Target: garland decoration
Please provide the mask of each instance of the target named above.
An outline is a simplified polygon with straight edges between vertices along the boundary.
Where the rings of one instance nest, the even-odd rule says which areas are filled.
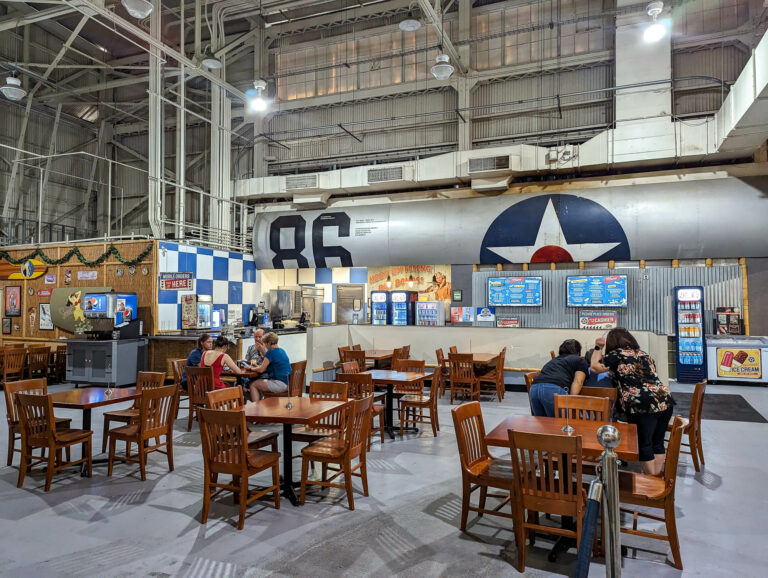
[[[20,265],[28,260],[37,258],[49,265],[54,266],[64,264],[74,256],[83,264],[87,266],[97,266],[101,264],[111,255],[124,265],[130,266],[135,265],[141,262],[150,254],[153,245],[150,242],[145,249],[134,259],[126,259],[121,256],[117,248],[114,244],[110,244],[106,251],[100,256],[93,260],[86,259],[81,253],[78,247],[71,248],[61,259],[53,259],[49,257],[39,248],[33,252],[19,259],[14,259],[6,250],[0,250],[0,261],[3,259],[14,265]]]

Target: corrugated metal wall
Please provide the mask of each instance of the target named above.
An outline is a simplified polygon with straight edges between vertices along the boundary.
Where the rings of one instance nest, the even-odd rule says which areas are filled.
[[[587,271],[575,269],[564,270],[514,271],[480,271],[473,274],[472,283],[472,304],[474,308],[487,306],[487,286],[489,278],[520,276],[543,278],[542,289],[543,307],[496,307],[496,315],[520,317],[522,327],[541,328],[578,328],[578,312],[580,308],[566,306],[566,278],[570,276],[587,275],[627,275],[628,307],[616,309],[619,325],[632,330],[642,330],[669,335],[674,334],[674,321],[672,313],[672,291],[675,286],[698,285],[705,287],[705,315],[708,331],[716,307],[729,306],[742,306],[742,292],[741,269],[738,265],[713,267],[689,267],[683,268],[657,267],[642,269],[591,269]],[[493,326],[490,322],[476,323],[480,326]]]

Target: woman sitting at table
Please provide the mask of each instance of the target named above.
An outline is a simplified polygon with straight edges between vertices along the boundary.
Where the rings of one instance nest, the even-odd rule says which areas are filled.
[[[291,367],[289,359],[285,351],[277,346],[278,340],[277,334],[273,333],[269,333],[264,336],[262,341],[267,349],[264,360],[254,371],[262,373],[267,372],[267,378],[251,381],[250,388],[252,402],[260,399],[260,392],[283,393],[288,391],[288,383],[291,372]]]
[[[214,388],[218,390],[228,387],[220,377],[225,366],[233,373],[237,375],[243,375],[245,372],[239,368],[227,353],[229,347],[233,345],[226,337],[220,335],[216,339],[213,345],[213,350],[207,351],[202,355],[199,366],[204,368],[209,367],[213,368],[214,382]]]
[[[598,338],[595,342],[595,351],[591,359],[591,370],[596,373],[610,373],[619,390],[619,398],[627,415],[629,423],[636,424],[637,428],[640,461],[644,473],[655,475],[661,474],[665,459],[664,441],[666,429],[672,415],[674,402],[668,386],[661,382],[656,372],[655,360],[644,352],[629,331],[624,328],[615,328],[608,333],[607,338]],[[601,349],[604,345],[606,352],[604,357]]]
[[[587,376],[588,366],[585,359],[581,357],[581,345],[576,339],[570,339],[563,342],[559,348],[559,355],[544,365],[541,371],[534,378],[530,393],[530,401],[533,414],[537,416],[555,417],[554,402],[554,395],[567,395],[569,388],[572,395],[577,395],[580,391]]]

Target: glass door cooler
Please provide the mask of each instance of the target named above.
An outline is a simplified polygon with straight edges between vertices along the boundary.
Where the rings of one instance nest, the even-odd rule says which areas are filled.
[[[416,304],[416,325],[421,326],[445,326],[444,303],[440,301],[429,302],[423,301],[418,301]]]
[[[390,308],[390,293],[385,291],[373,291],[370,293],[371,305],[371,321],[372,325],[387,325],[391,323]]]
[[[400,326],[411,325],[415,324],[415,305],[418,296],[418,292],[404,291],[393,291],[391,294],[391,324]]]
[[[706,378],[707,374],[706,344],[704,332],[703,311],[704,313],[703,287],[697,286],[686,286],[674,288],[675,317],[677,341],[676,354],[677,382],[682,383],[696,383]]]

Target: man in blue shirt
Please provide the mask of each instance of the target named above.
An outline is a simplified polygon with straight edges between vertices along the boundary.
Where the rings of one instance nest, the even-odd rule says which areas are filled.
[[[263,338],[263,342],[266,348],[266,352],[264,360],[259,366],[255,368],[255,371],[262,373],[266,372],[268,378],[252,381],[250,385],[251,399],[257,402],[261,396],[260,392],[280,393],[284,393],[288,391],[288,387],[289,377],[291,373],[291,365],[288,357],[285,351],[281,348],[277,347],[278,337],[276,333],[268,333]]]

